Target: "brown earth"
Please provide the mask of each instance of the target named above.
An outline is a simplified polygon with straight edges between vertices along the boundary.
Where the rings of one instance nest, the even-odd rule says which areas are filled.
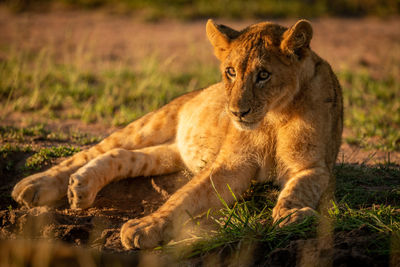
[[[157,264],[164,263],[171,259],[135,251],[127,252],[123,250],[119,237],[120,226],[129,219],[145,216],[155,210],[180,186],[188,180],[188,176],[180,174],[160,177],[131,179],[109,185],[100,192],[92,208],[81,211],[68,210],[66,200],[60,201],[58,208],[37,208],[28,210],[17,206],[9,197],[13,185],[23,177],[23,173],[8,170],[6,164],[0,160],[0,193],[7,196],[0,205],[0,265],[6,265],[17,260],[23,264],[37,261],[57,264],[86,266],[116,264]],[[178,69],[186,66],[192,62],[192,58],[203,63],[218,64],[206,39],[204,29],[205,21],[183,23],[170,21],[154,24],[145,23],[130,17],[114,17],[101,13],[65,12],[13,15],[0,8],[0,46],[36,50],[51,46],[60,56],[60,60],[69,61],[64,56],[66,51],[76,51],[76,47],[81,46],[89,55],[90,60],[83,63],[95,68],[96,63],[126,60],[137,68],[137,62],[155,53],[162,59],[175,61],[170,65]],[[384,75],[387,64],[400,65],[400,18],[378,19],[341,19],[325,18],[312,20],[315,32],[312,44],[315,51],[330,62],[335,69],[366,68],[378,76]],[[371,259],[362,249],[368,239],[375,238],[356,231],[345,236],[335,236],[331,250],[319,252],[319,260],[328,260],[335,266],[355,266],[359,264],[366,266],[383,266],[388,264],[388,259]],[[299,262],[299,248],[307,246],[317,251],[316,240],[292,241],[289,247],[276,250],[266,259],[260,256],[263,248],[254,248],[255,259],[248,261],[246,265],[263,264],[270,266],[292,266]],[[357,147],[344,144],[339,156],[339,162],[374,164],[386,161],[389,154],[382,151],[364,151]],[[106,135],[111,130],[103,125],[85,125],[76,121],[49,123],[49,125],[66,132],[70,129]],[[25,125],[31,120],[21,115],[14,115],[0,122],[0,125]],[[196,266],[216,262],[227,264],[226,258],[199,258],[187,263]],[[23,153],[17,153],[13,156],[17,162],[17,166],[23,164],[28,155]],[[222,20],[227,24],[240,28],[253,22],[234,22]],[[391,162],[400,164],[400,153],[391,153]],[[30,140],[34,145],[41,146],[56,145],[38,140]],[[290,26],[295,20],[282,20],[278,23]],[[0,61],[8,55],[0,54]],[[68,247],[63,243],[74,244]]]

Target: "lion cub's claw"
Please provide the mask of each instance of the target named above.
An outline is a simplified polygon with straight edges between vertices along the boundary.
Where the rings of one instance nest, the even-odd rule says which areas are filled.
[[[93,203],[97,194],[97,190],[93,184],[93,181],[89,179],[85,176],[77,174],[72,174],[69,180],[69,183],[67,195],[69,204],[72,209],[84,209],[90,207]]]
[[[121,229],[121,241],[123,245],[127,249],[142,249],[153,248],[171,239],[171,235],[167,229],[168,225],[168,220],[158,217],[152,216],[148,216],[143,218],[130,220],[123,225]]]
[[[274,208],[273,210],[273,214],[272,214],[274,222],[279,222],[279,227],[283,227],[293,223],[297,223],[301,222],[307,217],[314,216],[318,216],[318,213],[313,209],[309,207],[303,207],[305,208],[297,209],[298,208],[286,209],[282,208],[280,209]]]

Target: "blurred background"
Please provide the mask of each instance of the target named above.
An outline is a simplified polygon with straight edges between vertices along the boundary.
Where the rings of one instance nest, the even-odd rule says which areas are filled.
[[[68,9],[77,9],[92,10],[102,8],[107,9],[107,12],[115,14],[138,14],[147,20],[156,20],[168,18],[174,18],[182,20],[190,20],[213,17],[236,19],[275,18],[302,17],[341,16],[352,16],[356,17],[367,16],[376,16],[383,17],[397,15],[400,9],[400,5],[398,0],[339,0],[332,1],[326,0],[254,0],[250,1],[230,0],[217,0],[213,1],[205,0],[173,0],[169,1],[155,0],[46,0],[1,0],[15,12],[31,11],[48,12],[55,8]]]

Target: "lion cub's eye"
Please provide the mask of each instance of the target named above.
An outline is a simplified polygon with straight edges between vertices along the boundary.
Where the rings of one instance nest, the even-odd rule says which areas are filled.
[[[236,72],[234,68],[232,67],[227,67],[225,71],[226,73],[229,78],[235,78],[236,76]]]
[[[270,73],[266,71],[261,71],[258,73],[257,80],[259,82],[260,82],[268,80],[270,76]]]

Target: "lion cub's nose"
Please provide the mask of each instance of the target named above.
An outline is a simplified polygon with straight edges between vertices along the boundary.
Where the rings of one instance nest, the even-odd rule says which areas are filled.
[[[236,111],[232,110],[232,109],[230,110],[233,115],[237,117],[242,118],[246,116],[248,114],[249,114],[251,109],[250,108],[244,111],[242,110]]]

